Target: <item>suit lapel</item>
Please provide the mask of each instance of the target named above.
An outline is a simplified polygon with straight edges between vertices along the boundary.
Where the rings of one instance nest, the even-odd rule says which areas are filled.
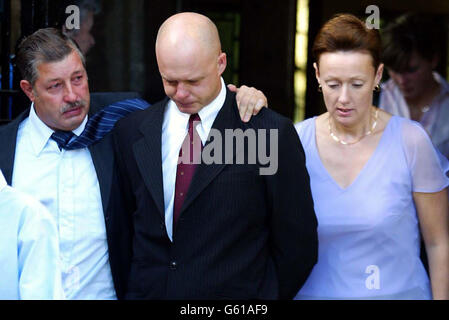
[[[224,159],[225,143],[224,139],[225,135],[225,129],[233,129],[241,127],[241,122],[237,112],[234,107],[235,99],[235,94],[227,90],[226,100],[223,106],[217,116],[213,124],[212,129],[218,130],[221,134],[222,138],[222,145],[223,155],[221,164],[209,164],[209,165],[202,163],[198,166],[196,170],[181,210],[180,215],[213,180],[225,167]],[[205,146],[206,147],[209,143],[210,133]]]
[[[2,149],[0,152],[0,166],[6,181],[10,186],[12,182],[13,169],[14,163],[18,129],[20,124],[24,119],[28,117],[31,108],[29,108],[23,112],[14,120],[10,123],[0,128],[0,145]]]
[[[142,138],[136,141],[133,145],[133,150],[136,162],[142,176],[143,181],[153,198],[162,217],[165,215],[165,210],[163,188],[162,159],[161,143],[162,137],[162,127],[164,112],[168,99],[167,99],[147,109],[146,114],[146,118],[139,127],[140,132],[144,135]]]
[[[112,136],[108,135],[100,141],[88,147],[90,152],[95,169],[97,177],[99,184],[102,201],[103,209],[105,217],[109,216],[108,215],[108,206],[111,189],[112,178],[114,171],[114,160],[112,146],[111,137]]]
[[[97,177],[99,184],[101,197],[102,201],[103,211],[106,219],[108,215],[108,207],[109,199],[111,191],[111,187],[114,164],[114,159],[113,154],[112,143],[110,135],[106,135],[105,137],[96,143],[88,147],[90,153]],[[98,110],[94,110],[91,105],[88,115],[90,119]]]

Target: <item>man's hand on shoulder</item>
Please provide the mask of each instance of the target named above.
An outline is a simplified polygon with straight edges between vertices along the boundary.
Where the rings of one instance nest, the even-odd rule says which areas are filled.
[[[260,110],[264,107],[268,107],[268,101],[263,92],[253,87],[248,87],[244,85],[239,88],[232,84],[228,84],[228,89],[232,91],[237,93],[236,98],[240,116],[243,122],[248,122],[253,115],[257,115]]]

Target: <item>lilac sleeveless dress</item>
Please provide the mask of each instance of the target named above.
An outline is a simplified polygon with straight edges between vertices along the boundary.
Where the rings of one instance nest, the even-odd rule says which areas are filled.
[[[319,250],[318,261],[304,285],[294,299],[431,299],[431,291],[428,277],[420,259],[420,235],[417,214],[411,192],[438,192],[449,185],[449,180],[445,173],[449,170],[449,162],[433,146],[430,139],[424,130],[417,122],[393,116],[387,125],[376,149],[355,180],[346,188],[341,188],[328,173],[320,159],[316,145],[315,132],[315,118],[305,120],[295,126],[302,142],[306,155],[306,164],[311,180],[311,188],[318,220]]]

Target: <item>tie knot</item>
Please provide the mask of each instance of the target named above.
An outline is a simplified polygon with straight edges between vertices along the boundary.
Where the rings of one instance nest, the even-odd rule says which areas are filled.
[[[189,125],[190,129],[192,127],[194,122],[201,122],[201,120],[198,114],[196,112],[195,114],[191,114],[189,120]]]
[[[57,142],[58,146],[60,150],[66,146],[71,139],[73,137],[74,133],[70,131],[64,131],[60,130],[53,132],[53,133],[50,138]]]

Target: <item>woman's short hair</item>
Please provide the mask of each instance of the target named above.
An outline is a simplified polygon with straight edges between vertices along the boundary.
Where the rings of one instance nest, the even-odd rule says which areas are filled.
[[[377,29],[369,29],[363,21],[351,14],[337,14],[323,25],[315,39],[312,52],[316,62],[318,63],[320,56],[324,53],[329,53],[341,51],[356,51],[369,53],[372,58],[373,65],[376,71],[381,62],[381,42],[379,33]]]

